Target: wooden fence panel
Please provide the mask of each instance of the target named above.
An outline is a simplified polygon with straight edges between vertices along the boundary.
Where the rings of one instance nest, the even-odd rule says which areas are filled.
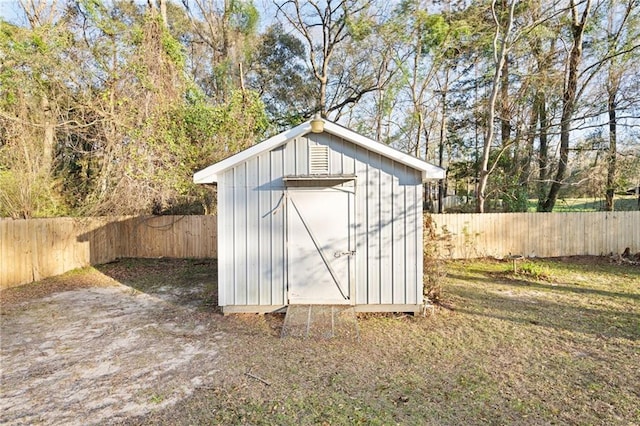
[[[217,222],[215,216],[144,216],[131,219],[121,225],[121,231],[124,236],[124,246],[119,257],[134,257],[145,258],[162,257],[185,258],[217,258]]]
[[[521,255],[535,257],[551,257],[581,255],[605,255],[611,253],[621,253],[628,247],[633,253],[640,252],[640,211],[620,212],[556,213],[549,214],[535,213],[446,214],[436,214],[432,216],[440,234],[449,234],[453,247],[450,253],[442,254],[454,259],[490,256],[501,258],[511,255]]]
[[[217,258],[217,224],[215,216],[144,216],[140,217],[67,218],[21,220],[0,219],[0,289],[27,283],[78,268],[108,262],[120,257]],[[550,257],[578,255],[598,255],[623,252],[628,246],[633,253],[640,251],[640,211],[628,212],[555,213],[461,214],[432,215],[440,234],[449,233],[452,245],[450,253],[443,250],[443,255],[452,259],[492,256],[501,258],[511,255]]]
[[[20,285],[63,273],[74,269],[108,262],[121,257],[217,258],[216,218],[212,216],[147,216],[138,217],[59,218],[20,220],[0,219],[0,289]]]
[[[19,285],[62,273],[74,269],[100,263],[105,263],[118,257],[118,231],[117,224],[120,218],[53,218],[51,219],[16,220],[0,219],[0,288]]]

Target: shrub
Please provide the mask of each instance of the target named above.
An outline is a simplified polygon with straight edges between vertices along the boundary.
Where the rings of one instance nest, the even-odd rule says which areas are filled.
[[[443,250],[451,250],[451,233],[445,228],[438,234],[437,226],[430,215],[425,215],[424,219],[423,262],[423,292],[425,304],[434,303],[438,303],[442,301],[443,293],[442,283],[446,275],[446,263],[442,254]]]

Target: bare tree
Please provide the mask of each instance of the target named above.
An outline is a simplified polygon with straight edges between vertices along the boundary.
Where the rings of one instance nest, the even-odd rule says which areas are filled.
[[[194,65],[194,69],[201,69],[201,75],[193,75],[209,95],[217,101],[223,102],[229,98],[232,90],[241,86],[240,81],[242,77],[239,71],[239,66],[252,50],[252,44],[257,26],[258,16],[257,10],[250,1],[234,0],[182,0],[183,5],[190,20],[194,40],[192,44],[194,51],[200,46],[207,47],[202,52],[202,60],[208,61],[208,66]]]
[[[609,138],[609,143],[607,159],[606,195],[605,209],[611,212],[614,208],[614,200],[617,172],[617,162],[618,150],[617,146],[618,122],[617,114],[621,87],[625,76],[634,70],[638,58],[631,53],[639,46],[638,40],[640,36],[638,18],[632,20],[632,13],[640,7],[640,0],[627,0],[626,4],[622,4],[622,10],[617,8],[617,2],[613,1],[608,11],[606,37],[607,42],[606,51],[606,57],[611,57],[608,61],[607,78],[605,86],[607,93],[607,107]],[[618,55],[624,51],[627,55]]]
[[[40,171],[46,174],[50,173],[53,167],[55,152],[55,132],[57,121],[55,114],[55,107],[50,99],[49,95],[43,90],[40,97],[40,105],[42,120],[41,124],[43,131],[43,140],[42,163],[40,167]],[[57,1],[50,2],[43,0],[20,0],[21,7],[26,16],[32,30],[52,25],[58,16]]]
[[[542,210],[548,212],[552,211],[557,199],[558,193],[563,183],[567,169],[569,153],[569,145],[572,122],[578,97],[578,93],[577,89],[579,74],[579,68],[583,54],[583,40],[585,31],[591,8],[592,0],[586,0],[577,4],[575,0],[570,0],[571,26],[572,44],[568,59],[567,70],[563,93],[562,104],[562,110],[560,126],[560,155],[558,167],[554,180],[551,185],[549,192],[542,206]],[[582,13],[580,13],[579,8],[582,3]]]
[[[370,1],[338,0],[300,2],[299,0],[290,0],[277,3],[278,13],[305,40],[309,55],[309,65],[318,84],[316,95],[316,112],[326,118],[329,112],[335,111],[339,114],[342,109],[351,104],[357,103],[365,94],[378,90],[382,84],[381,79],[386,78],[384,62],[379,65],[374,64],[364,51],[350,50],[348,55],[340,55],[340,61],[333,61],[341,50],[358,39],[363,39],[370,33],[371,17],[369,13]]]
[[[504,24],[500,22],[496,8],[496,0],[493,0],[491,10],[495,25],[495,32],[493,41],[494,53],[494,71],[489,98],[489,102],[486,133],[483,144],[483,148],[480,166],[479,179],[477,195],[477,211],[482,214],[485,210],[486,190],[490,172],[489,165],[490,153],[494,138],[494,122],[496,114],[496,106],[500,82],[509,50],[512,45],[514,18],[514,13],[518,0],[512,0],[508,7],[508,13],[506,21]]]

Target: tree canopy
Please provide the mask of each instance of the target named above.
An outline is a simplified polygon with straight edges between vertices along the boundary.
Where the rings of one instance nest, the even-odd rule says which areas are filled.
[[[523,211],[529,199],[538,199],[538,211],[551,211],[559,198],[572,195],[603,197],[606,210],[614,208],[616,195],[640,184],[640,0],[471,0],[455,2],[412,0],[385,2],[370,0],[276,1],[268,8],[248,0],[149,0],[144,3],[121,0],[19,0],[16,16],[0,16],[0,216],[19,217],[156,213],[200,213],[209,211],[216,201],[214,189],[192,184],[192,173],[318,113],[377,140],[449,169],[448,179],[437,190],[426,187],[428,199],[455,193],[466,198],[469,210]]]

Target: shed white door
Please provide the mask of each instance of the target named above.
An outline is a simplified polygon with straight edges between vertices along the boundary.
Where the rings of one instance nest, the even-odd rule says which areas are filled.
[[[355,256],[353,235],[354,213],[354,195],[352,191],[338,187],[333,188],[301,188],[289,189],[287,211],[288,279],[288,295],[290,304],[352,304],[352,281]]]

